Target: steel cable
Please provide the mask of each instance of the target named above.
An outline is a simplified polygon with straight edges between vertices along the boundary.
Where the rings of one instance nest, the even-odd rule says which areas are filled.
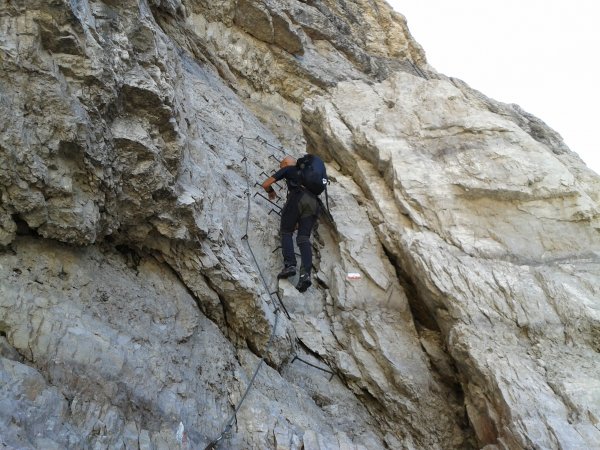
[[[264,362],[264,354],[268,353],[272,344],[276,331],[279,319],[279,308],[275,308],[275,321],[268,341],[261,358],[247,386],[245,391],[229,419],[226,423],[220,435],[206,446],[205,450],[215,449],[219,443],[230,431],[232,426],[243,403],[251,389],[261,367]],[[253,259],[267,294],[270,298],[270,291],[264,275],[249,241],[249,223],[251,211],[251,198],[248,161],[244,139],[242,135],[238,140],[241,140],[244,155],[243,160],[245,164],[245,171],[247,188],[245,193],[247,197],[247,205],[245,233],[242,239],[246,242],[249,251]],[[255,139],[259,140],[259,136]]]

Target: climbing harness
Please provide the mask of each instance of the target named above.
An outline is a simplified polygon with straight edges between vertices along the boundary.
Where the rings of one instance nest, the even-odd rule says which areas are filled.
[[[247,200],[247,205],[245,229],[245,233],[241,238],[246,244],[257,269],[265,291],[272,300],[274,294],[286,315],[291,321],[291,318],[278,292],[277,291],[271,292],[267,282],[249,240],[249,225],[251,210],[251,199],[258,195],[266,200],[274,206],[269,213],[274,212],[281,215],[281,207],[263,195],[259,192],[251,196],[250,178],[248,166],[248,159],[246,151],[245,140],[254,140],[262,144],[280,151],[284,154],[286,154],[282,147],[277,147],[269,143],[264,139],[259,136],[253,138],[249,138],[242,135],[238,138],[238,142],[241,142],[244,155],[242,161],[245,165],[246,187],[245,193]],[[263,364],[265,357],[272,345],[278,324],[280,308],[276,307],[274,312],[275,314],[275,319],[273,327],[262,356],[256,367],[245,391],[231,415],[225,424],[220,435],[206,446],[204,450],[209,450],[216,449],[219,444],[230,432],[236,420],[238,412],[251,389],[254,383],[259,371]],[[301,358],[296,354],[291,362],[292,364],[297,360],[315,368],[330,374],[329,382],[331,381],[336,372],[323,368]],[[270,155],[274,159],[278,161],[275,155]],[[304,345],[297,337],[301,345]],[[255,186],[261,184],[255,183]]]

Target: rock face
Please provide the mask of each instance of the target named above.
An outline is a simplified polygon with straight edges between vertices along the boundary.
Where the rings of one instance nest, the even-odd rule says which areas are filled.
[[[243,398],[235,423],[217,444],[220,448],[341,449],[595,448],[600,438],[600,181],[546,124],[513,105],[500,104],[428,67],[422,49],[411,37],[403,18],[381,1],[159,0],[95,1],[31,1],[0,4],[0,280],[0,443],[7,448],[204,448],[219,437]],[[314,238],[314,285],[302,295],[287,281],[274,279],[280,265],[277,209],[258,194],[255,184],[269,175],[284,152],[299,155],[309,150],[328,161],[330,206],[336,224],[322,222]],[[252,388],[243,396],[264,356]]]
[[[505,105],[501,111],[483,110],[472,92],[445,80],[424,80],[399,72],[380,84],[370,85],[360,82],[340,83],[330,95],[306,102],[303,119],[314,150],[321,150],[353,174],[366,198],[371,222],[378,223],[377,236],[405,276],[414,282],[416,319],[425,326],[438,326],[458,371],[458,378],[464,390],[467,412],[480,445],[496,445],[502,448],[593,448],[598,441],[600,370],[598,320],[600,266],[599,253],[598,177],[577,163],[575,156],[552,142],[553,133],[541,137],[524,124],[519,109]]]

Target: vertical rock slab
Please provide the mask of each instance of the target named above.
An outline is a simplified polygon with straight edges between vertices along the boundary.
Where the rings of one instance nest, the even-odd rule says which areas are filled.
[[[302,120],[312,149],[337,162],[361,187],[363,194],[372,202],[371,219],[388,252],[394,256],[399,271],[411,279],[428,314],[440,330],[459,371],[469,417],[481,445],[495,445],[504,448],[588,448],[598,441],[596,394],[600,369],[597,353],[599,290],[590,280],[600,278],[600,207],[596,195],[600,180],[571,155],[557,154],[538,134],[532,135],[515,109],[505,116],[493,112],[509,106],[487,107],[472,96],[472,92],[445,80],[426,80],[400,72],[380,84],[342,83],[329,96],[306,101]],[[586,386],[586,401],[576,386]],[[564,383],[569,371],[572,383]],[[547,131],[551,143],[553,132]]]
[[[470,445],[468,427],[464,421],[466,411],[452,388],[435,375],[417,334],[406,294],[364,207],[366,199],[352,179],[330,167],[329,174],[334,181],[329,191],[335,222],[335,229],[324,225],[318,229],[319,255],[316,259],[317,272],[316,277],[324,292],[315,289],[301,295],[285,281],[279,282],[284,302],[289,305],[293,323],[301,342],[329,363],[367,407],[390,437],[409,444],[415,448],[464,448]]]

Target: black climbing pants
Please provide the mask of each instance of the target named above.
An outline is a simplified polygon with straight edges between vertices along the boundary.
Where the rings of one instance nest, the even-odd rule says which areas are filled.
[[[312,263],[312,249],[310,241],[310,236],[318,218],[320,208],[316,197],[309,192],[300,190],[290,192],[281,213],[281,241],[283,257],[285,266],[296,266],[296,258],[293,243],[293,234],[297,224],[298,225],[296,242],[300,250],[302,272],[311,273]]]

